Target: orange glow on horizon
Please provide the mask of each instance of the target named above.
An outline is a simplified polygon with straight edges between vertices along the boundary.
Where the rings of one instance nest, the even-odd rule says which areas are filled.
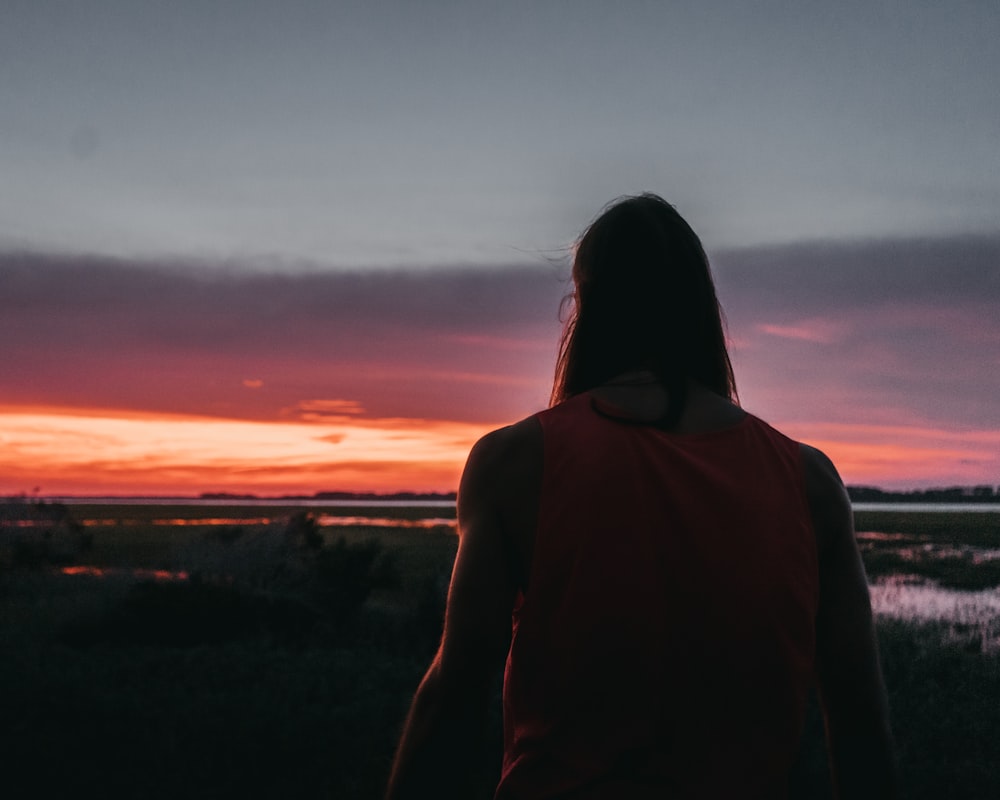
[[[454,491],[469,449],[491,426],[418,419],[371,419],[341,416],[311,423],[299,421],[258,422],[107,411],[0,409],[0,492],[10,494],[38,487],[46,494],[196,494],[207,491],[271,494],[310,494],[320,491]]]
[[[476,440],[495,425],[419,419],[363,417],[363,410],[344,401],[313,401],[309,417],[267,422],[144,413],[130,411],[0,407],[0,495],[39,490],[46,495],[196,495],[203,492],[310,495],[322,491],[396,492],[401,491],[454,492],[467,455]],[[996,483],[1000,474],[1000,431],[957,432],[918,426],[848,425],[818,422],[777,423],[786,434],[819,447],[832,457],[846,483],[898,488]]]
[[[844,481],[848,484],[903,488],[984,484],[995,485],[1000,479],[1000,431],[950,431],[929,427],[818,423],[793,423],[777,426],[785,433],[824,451],[836,465]]]

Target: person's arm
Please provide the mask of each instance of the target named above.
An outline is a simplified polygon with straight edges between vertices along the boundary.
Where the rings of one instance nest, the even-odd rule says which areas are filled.
[[[501,513],[507,474],[512,467],[511,450],[516,448],[517,426],[488,434],[472,449],[463,474],[458,497],[458,522],[460,541],[449,590],[442,643],[414,697],[393,765],[385,800],[412,798],[466,798],[474,796],[477,778],[483,762],[482,744],[487,722],[489,700],[509,645],[511,617],[515,588]]]
[[[807,490],[818,546],[820,591],[817,621],[817,672],[833,781],[837,796],[846,799],[895,798],[895,770],[886,692],[881,674],[866,575],[855,538],[852,509],[844,486],[831,461],[821,451],[802,445]]]

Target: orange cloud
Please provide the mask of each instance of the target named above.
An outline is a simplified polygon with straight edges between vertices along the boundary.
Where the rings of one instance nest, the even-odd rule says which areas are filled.
[[[474,441],[494,425],[405,418],[368,418],[346,414],[273,422],[210,419],[205,417],[114,411],[0,407],[0,494],[11,494],[39,486],[45,494],[148,495],[193,495],[205,491],[251,492],[261,494],[307,494],[327,490],[364,491],[450,491],[456,488],[464,460]],[[804,422],[781,424],[777,426],[788,434],[822,449],[833,459],[847,483],[903,488],[982,483],[984,475],[1000,475],[1000,431],[951,431],[924,425],[874,425]],[[349,409],[351,401],[319,401],[318,409]]]
[[[304,421],[334,421],[347,417],[360,415],[365,413],[365,409],[359,401],[344,399],[314,399],[301,401],[289,409],[285,409],[282,413],[294,415]]]

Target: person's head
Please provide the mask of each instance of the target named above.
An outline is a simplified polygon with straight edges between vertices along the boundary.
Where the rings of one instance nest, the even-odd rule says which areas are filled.
[[[572,273],[575,288],[573,305],[561,342],[552,397],[553,404],[597,386],[618,375],[634,370],[650,370],[671,392],[671,407],[666,416],[676,419],[683,409],[686,378],[693,379],[726,398],[736,399],[735,381],[726,345],[723,318],[705,253],[697,235],[671,205],[652,193],[616,200],[589,226],[577,243]]]

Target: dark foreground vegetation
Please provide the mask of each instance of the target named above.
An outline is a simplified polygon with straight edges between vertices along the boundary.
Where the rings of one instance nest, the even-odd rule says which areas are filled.
[[[30,525],[31,509],[4,507],[0,520],[0,764],[4,798],[38,798],[98,795],[110,798],[377,798],[381,794],[403,715],[440,634],[444,594],[457,540],[447,527],[424,530],[364,527],[321,529],[310,515],[298,514],[268,525],[147,527],[106,524],[84,528],[58,509],[40,509]],[[959,644],[943,626],[881,620],[879,634],[894,723],[905,798],[1000,798],[1000,772],[995,767],[1000,720],[1000,657],[972,643]],[[829,798],[820,716],[814,705],[793,779],[794,798]],[[960,520],[890,519],[883,524],[867,517],[859,527],[917,537],[958,536]],[[999,548],[994,519],[967,528],[963,538]],[[884,559],[876,571],[889,568],[884,552],[872,546],[865,558]],[[65,574],[64,567],[81,565],[92,569]],[[483,766],[487,781],[495,760]]]

